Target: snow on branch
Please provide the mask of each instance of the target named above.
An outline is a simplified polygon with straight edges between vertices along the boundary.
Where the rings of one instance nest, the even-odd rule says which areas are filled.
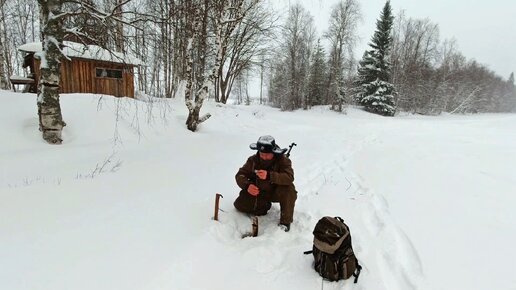
[[[199,124],[204,122],[210,118],[212,116],[210,115],[212,114],[208,113],[199,118],[199,119],[197,123]]]
[[[45,44],[46,46],[50,45],[47,43],[50,42],[54,45],[65,58],[70,61],[71,60],[63,50],[60,43],[59,42],[54,36],[49,36],[46,38],[48,42],[46,43]],[[45,49],[45,51],[48,51],[48,49]]]
[[[86,10],[85,12],[75,14],[85,14],[100,20],[102,21],[111,20],[125,24],[139,30],[143,28],[134,25],[139,22],[146,21],[146,19],[142,18],[138,18],[128,21],[120,17],[124,14],[136,14],[135,12],[129,11],[120,11],[121,7],[133,0],[126,0],[114,6],[109,12],[103,11],[88,3],[81,0],[70,0],[67,2],[76,4],[80,6]]]

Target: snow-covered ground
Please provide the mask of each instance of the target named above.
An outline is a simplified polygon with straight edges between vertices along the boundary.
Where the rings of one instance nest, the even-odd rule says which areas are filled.
[[[510,214],[516,207],[516,115],[491,115],[427,117],[406,115],[388,119],[349,108],[347,116],[319,108],[308,111],[284,112],[264,106],[217,105],[207,101],[204,111],[214,115],[194,134],[185,128],[186,109],[181,99],[149,102],[81,94],[64,95],[61,100],[65,122],[64,143],[60,146],[46,145],[39,136],[35,95],[0,91],[2,110],[0,120],[0,290],[31,290],[234,289],[321,289],[321,279],[311,267],[313,257],[301,254],[312,247],[312,229],[319,218],[326,215],[343,217],[350,226],[357,255],[364,268],[358,284],[351,281],[323,282],[323,289],[411,290],[416,289],[516,289],[516,279],[512,265],[516,258],[516,219]],[[252,152],[247,146],[264,134],[272,134],[283,148],[295,141],[292,157],[299,196],[291,233],[278,230],[279,206],[275,204],[268,215],[260,218],[260,237],[241,239],[241,234],[251,228],[247,217],[235,213],[232,204],[238,192],[233,175]],[[212,221],[214,196],[218,192],[222,194],[220,222]]]

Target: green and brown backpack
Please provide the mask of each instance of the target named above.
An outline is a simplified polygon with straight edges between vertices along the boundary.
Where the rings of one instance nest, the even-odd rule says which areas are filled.
[[[349,228],[340,217],[329,217],[327,216],[320,219],[316,225],[313,232],[314,235],[313,250],[305,252],[305,254],[313,253],[314,259],[314,269],[324,278],[333,281],[350,278],[351,276],[355,277],[354,283],[357,283],[362,267],[360,266],[352,248],[351,237]]]

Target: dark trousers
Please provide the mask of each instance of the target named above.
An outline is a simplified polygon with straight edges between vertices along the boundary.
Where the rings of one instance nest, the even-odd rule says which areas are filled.
[[[262,192],[256,197],[251,195],[245,190],[241,190],[237,199],[235,200],[234,205],[236,209],[242,212],[257,215],[265,215],[271,207],[271,202],[279,202],[281,210],[280,223],[287,224],[292,224],[295,204],[297,197],[297,191],[291,186],[278,186],[271,192]]]

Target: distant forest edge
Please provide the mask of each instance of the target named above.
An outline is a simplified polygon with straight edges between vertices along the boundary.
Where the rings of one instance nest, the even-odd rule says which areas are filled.
[[[44,31],[41,26],[41,9],[50,2],[59,4],[62,14],[58,14],[64,33],[57,39],[94,44],[111,50],[130,54],[142,61],[143,65],[135,67],[135,88],[139,93],[157,97],[170,98],[181,88],[184,80],[189,80],[190,98],[186,104],[194,117],[193,128],[210,116],[198,116],[203,97],[214,98],[216,102],[226,103],[229,99],[238,103],[249,103],[252,97],[283,110],[307,109],[316,105],[331,105],[334,110],[343,111],[348,104],[365,104],[357,98],[361,87],[359,69],[367,53],[355,50],[359,36],[357,32],[362,14],[359,0],[345,0],[337,2],[332,8],[327,31],[318,36],[311,12],[298,4],[291,4],[286,15],[280,15],[267,0],[216,0],[210,1],[186,0],[0,0],[0,88],[12,89],[9,79],[12,75],[27,76],[27,71],[23,67],[24,54],[16,49],[23,44],[42,40]],[[401,7],[392,7],[396,11],[389,32],[389,44],[385,54],[385,67],[366,66],[375,70],[386,69],[386,81],[396,90],[392,95],[395,110],[421,114],[503,112],[516,112],[516,94],[513,72],[508,76],[499,76],[485,65],[463,56],[454,39],[441,39],[438,24],[428,19],[416,19],[405,14]],[[251,94],[248,89],[251,78],[260,80],[260,90]],[[382,7],[378,7],[378,22],[381,18]],[[372,40],[374,36],[361,35]],[[378,89],[372,94],[377,94],[383,90]],[[363,59],[355,59],[356,54]]]

